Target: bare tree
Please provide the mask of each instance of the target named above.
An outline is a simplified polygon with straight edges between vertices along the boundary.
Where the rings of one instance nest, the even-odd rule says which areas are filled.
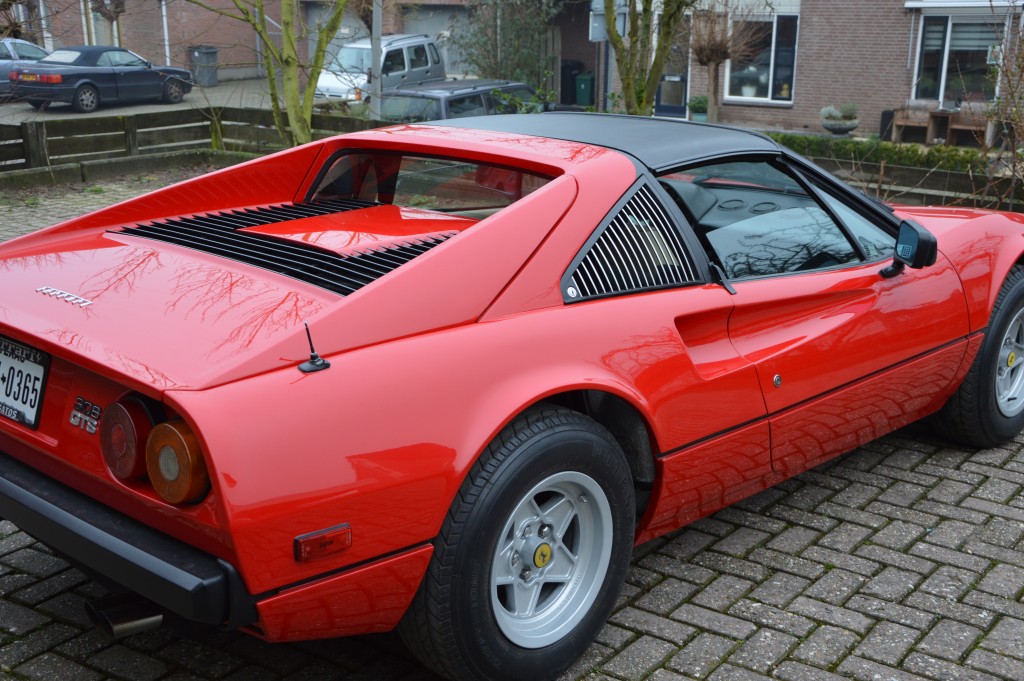
[[[756,54],[759,44],[770,30],[763,21],[753,20],[773,8],[768,0],[703,0],[692,12],[690,31],[690,45],[695,61],[707,69],[708,93],[708,122],[717,122],[721,97],[720,71],[723,64],[729,60],[734,65],[749,62]]]
[[[997,82],[998,94],[987,109],[986,116],[995,130],[995,144],[989,155],[993,158],[988,185],[984,193],[994,200],[997,207],[1006,205],[1012,208],[1014,202],[1020,200],[1024,175],[1024,155],[1020,152],[1024,146],[1024,44],[1024,32],[1021,25],[1024,3],[1020,0],[1014,0],[1010,5],[1008,26],[1009,30],[992,72],[992,79]],[[990,1],[993,13],[998,16],[994,3]]]
[[[249,24],[261,41],[263,65],[266,75],[275,125],[285,142],[291,145],[306,143],[312,140],[311,124],[314,100],[315,84],[322,69],[329,42],[340,28],[347,0],[331,0],[325,19],[315,27],[308,27],[298,21],[300,0],[280,0],[280,18],[272,21],[280,31],[280,45],[271,34],[272,17],[268,17],[264,0],[230,0],[231,8],[216,7],[205,0],[186,0],[221,16]],[[303,60],[299,46],[311,32],[316,35],[316,42],[307,62]],[[282,78],[280,95],[277,81],[278,73]],[[303,92],[304,81],[308,85]]]
[[[545,47],[550,25],[560,8],[557,0],[470,0],[464,4],[468,11],[466,23],[453,22],[451,26],[451,43],[463,55],[463,59],[479,76],[522,81],[538,87],[544,81],[545,73],[554,69],[553,57]]]
[[[90,9],[95,13],[100,15],[110,23],[111,35],[113,35],[115,25],[119,17],[125,13],[126,9],[125,4],[125,0],[90,0]]]
[[[19,38],[38,43],[41,43],[40,18],[38,0],[0,0],[0,38]]]
[[[615,59],[621,83],[623,104],[628,114],[648,115],[652,113],[654,100],[672,43],[687,10],[694,6],[700,0],[629,0],[626,4],[626,36],[621,35],[616,22],[616,0],[604,0],[606,29],[609,42],[614,51]]]

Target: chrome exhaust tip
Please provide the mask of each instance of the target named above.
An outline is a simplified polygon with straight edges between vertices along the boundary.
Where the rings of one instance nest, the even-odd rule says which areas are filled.
[[[86,613],[93,625],[116,640],[158,628],[163,624],[163,612],[155,604],[134,594],[111,594],[85,604]]]

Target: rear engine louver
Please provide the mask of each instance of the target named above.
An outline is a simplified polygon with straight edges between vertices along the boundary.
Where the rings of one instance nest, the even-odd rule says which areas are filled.
[[[453,231],[415,238],[377,248],[367,248],[352,255],[342,255],[310,245],[304,245],[262,234],[237,231],[244,228],[342,212],[379,205],[374,203],[346,200],[332,200],[301,204],[283,204],[257,208],[232,210],[149,222],[120,229],[122,233],[179,245],[269,270],[312,284],[341,295],[348,295],[385,275],[457,234]]]

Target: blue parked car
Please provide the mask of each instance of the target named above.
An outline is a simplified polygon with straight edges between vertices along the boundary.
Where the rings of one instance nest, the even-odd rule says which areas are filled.
[[[0,39],[0,99],[9,96],[11,91],[9,76],[11,71],[21,65],[36,61],[48,55],[46,50],[30,42],[14,38]]]
[[[34,107],[42,109],[54,102],[70,103],[75,112],[86,113],[95,111],[101,103],[154,99],[177,104],[192,89],[193,83],[189,70],[168,66],[155,66],[140,56],[124,48],[108,46],[77,46],[58,49],[33,64],[19,66],[11,73],[13,94],[28,101]]]

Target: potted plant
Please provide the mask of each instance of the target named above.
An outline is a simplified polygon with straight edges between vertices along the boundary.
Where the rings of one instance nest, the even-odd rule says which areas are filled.
[[[820,114],[822,126],[834,135],[842,136],[847,135],[859,126],[858,112],[856,104],[844,104],[837,108],[831,105],[822,108]]]
[[[740,74],[740,83],[741,95],[744,97],[756,97],[759,83],[759,76],[756,70],[752,67],[748,67],[745,71]]]
[[[702,122],[707,121],[708,95],[695,95],[688,100],[688,108],[691,121]]]

